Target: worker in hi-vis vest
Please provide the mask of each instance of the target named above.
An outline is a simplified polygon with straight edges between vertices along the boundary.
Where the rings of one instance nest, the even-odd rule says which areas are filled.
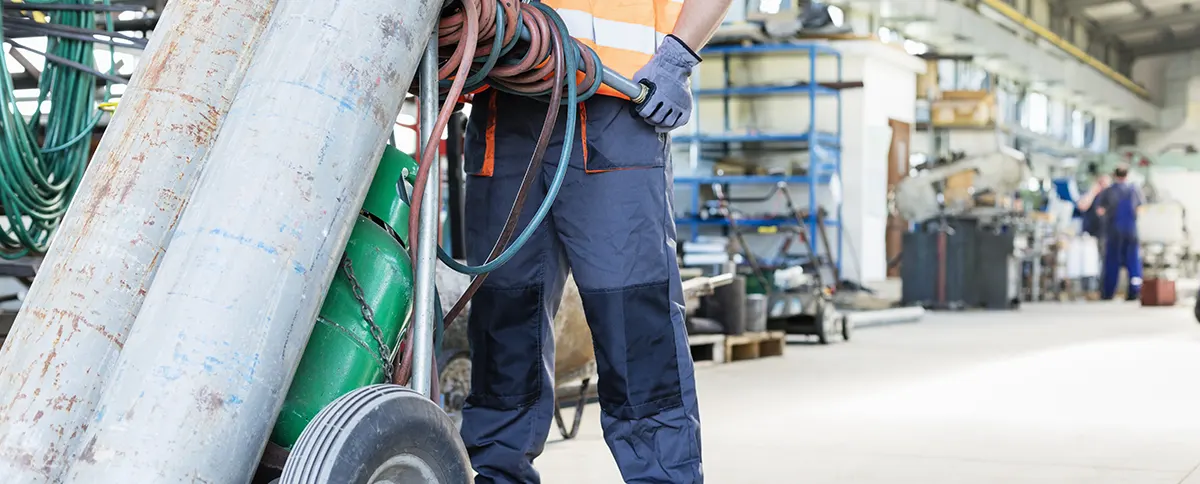
[[[569,270],[578,285],[596,353],[601,421],[605,438],[626,483],[703,483],[700,424],[693,367],[684,320],[684,301],[676,255],[676,233],[672,208],[673,186],[668,131],[689,122],[693,102],[689,88],[690,72],[702,60],[697,54],[723,20],[731,0],[638,0],[619,2],[543,0],[559,14],[576,39],[595,50],[604,65],[635,81],[647,80],[656,87],[636,109],[628,98],[606,87],[580,105],[577,138],[563,141],[565,116],[561,116],[544,158],[543,173],[527,197],[519,224],[526,225],[544,198],[565,141],[573,144],[568,172],[550,214],[514,258],[490,275],[472,300],[468,330],[472,353],[472,386],[463,411],[462,435],[479,483],[539,483],[532,461],[542,452],[555,413],[553,320]],[[488,89],[475,96],[465,141],[467,250],[469,264],[483,264],[499,236],[535,146],[548,107],[541,101]]]

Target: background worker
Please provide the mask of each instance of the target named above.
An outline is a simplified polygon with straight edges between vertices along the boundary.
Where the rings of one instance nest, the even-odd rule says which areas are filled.
[[[1084,233],[1095,238],[1096,257],[1091,260],[1103,264],[1106,237],[1105,218],[1099,214],[1100,206],[1096,201],[1099,194],[1111,184],[1111,177],[1107,174],[1100,174],[1086,192],[1082,195],[1077,203],[1077,208],[1082,214],[1082,229]],[[1088,295],[1096,293],[1100,283],[1099,278],[1089,277],[1084,281]]]
[[[518,230],[524,228],[543,199],[564,142],[573,143],[569,171],[548,217],[514,258],[488,277],[472,300],[468,330],[473,360],[471,392],[464,405],[462,434],[480,483],[540,483],[532,462],[543,450],[555,409],[552,325],[568,270],[574,273],[594,342],[599,375],[598,388],[604,436],[626,483],[702,483],[700,424],[693,368],[684,322],[684,301],[676,258],[672,174],[667,132],[689,121],[692,104],[687,78],[701,59],[696,53],[721,23],[731,0],[638,0],[615,3],[549,0],[574,35],[597,52],[603,63],[630,79],[651,81],[656,88],[641,108],[634,110],[629,100],[606,87],[579,107],[582,126],[576,139],[563,140],[564,114],[547,151],[542,176],[527,197]],[[468,258],[470,264],[485,263],[519,188],[548,106],[539,101],[489,90],[475,96],[466,139]]]
[[[1128,167],[1120,165],[1113,172],[1113,184],[1103,190],[1096,198],[1097,213],[1103,217],[1106,230],[1105,239],[1103,273],[1103,284],[1101,290],[1101,299],[1112,300],[1117,287],[1120,270],[1123,266],[1128,273],[1129,279],[1126,300],[1137,300],[1142,283],[1142,264],[1140,258],[1137,230],[1137,213],[1145,201],[1141,191],[1128,180]]]
[[[1087,192],[1082,195],[1077,203],[1077,207],[1083,215],[1083,231],[1088,234],[1102,241],[1106,230],[1104,227],[1104,217],[1097,213],[1101,206],[1095,202],[1099,194],[1111,184],[1111,177],[1107,174],[1099,175]],[[1103,243],[1101,243],[1101,250],[1103,253]]]

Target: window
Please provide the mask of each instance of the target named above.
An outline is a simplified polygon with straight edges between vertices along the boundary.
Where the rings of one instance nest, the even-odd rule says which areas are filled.
[[[1069,132],[1067,129],[1067,112],[1065,103],[1059,100],[1050,100],[1049,109],[1049,117],[1048,121],[1049,127],[1049,135],[1056,139],[1061,140],[1066,139]]]
[[[942,59],[937,61],[938,86],[940,90],[945,91],[952,90],[956,90],[956,63],[954,60]]]
[[[980,66],[972,62],[944,59],[938,61],[938,83],[941,90],[990,91],[990,81],[989,74]]]
[[[1091,151],[1104,151],[1107,147],[1107,137],[1105,133],[1099,133],[1097,129],[1097,121],[1094,115],[1086,114],[1085,119],[1084,137],[1085,147]]]
[[[1074,146],[1075,136],[1075,107],[1070,104],[1064,103],[1062,108],[1062,141]]]
[[[1026,127],[1035,133],[1044,134],[1048,132],[1049,111],[1048,106],[1048,99],[1044,94],[1034,92],[1027,95],[1028,115],[1028,122]]]
[[[1023,106],[1022,99],[1023,87],[1016,82],[1010,79],[1001,77],[997,79],[997,120],[999,124],[1016,126],[1019,125],[1023,126],[1022,121],[1025,117],[1022,112]]]
[[[1085,124],[1084,113],[1079,110],[1073,110],[1071,114],[1071,130],[1070,143],[1073,147],[1082,148],[1086,145],[1085,138]]]

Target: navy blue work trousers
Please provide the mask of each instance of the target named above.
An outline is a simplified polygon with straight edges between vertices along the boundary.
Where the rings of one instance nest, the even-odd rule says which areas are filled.
[[[551,326],[569,270],[578,284],[597,359],[599,396],[604,436],[626,483],[702,484],[700,427],[693,367],[684,322],[684,301],[676,258],[672,174],[667,139],[631,112],[628,101],[598,95],[581,105],[566,178],[548,216],[518,255],[488,277],[473,300],[468,324],[472,359],[471,391],[464,408],[462,434],[477,474],[475,483],[540,483],[533,461],[542,451],[552,422],[554,407],[554,340]],[[466,145],[467,260],[474,265],[484,263],[505,222],[531,156],[547,110],[545,103],[492,91],[476,96],[468,126]],[[518,232],[524,229],[545,198],[564,145],[565,108],[563,108],[541,172],[522,210]]]

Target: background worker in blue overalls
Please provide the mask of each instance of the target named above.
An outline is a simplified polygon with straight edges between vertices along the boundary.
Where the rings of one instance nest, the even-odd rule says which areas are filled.
[[[1128,167],[1119,165],[1114,171],[1112,185],[1102,191],[1096,198],[1097,213],[1103,217],[1106,230],[1103,257],[1103,284],[1101,290],[1101,299],[1111,300],[1114,296],[1118,283],[1120,268],[1126,268],[1129,278],[1126,300],[1137,300],[1142,283],[1142,262],[1140,258],[1139,243],[1137,232],[1137,215],[1140,207],[1146,202],[1140,190],[1128,181]]]
[[[628,0],[621,2],[542,1],[560,14],[573,36],[596,51],[604,65],[635,81],[648,80],[656,87],[639,108],[615,91],[604,88],[580,106],[580,128],[575,139],[563,140],[565,116],[561,116],[544,158],[543,172],[526,199],[518,230],[524,229],[545,197],[564,143],[572,143],[569,171],[548,217],[514,258],[490,274],[472,300],[468,326],[473,362],[470,394],[464,405],[462,435],[479,483],[539,483],[533,461],[543,450],[555,410],[554,341],[551,327],[569,269],[578,285],[597,360],[601,422],[606,441],[626,483],[702,484],[700,423],[693,366],[684,321],[684,300],[676,258],[672,171],[668,132],[688,122],[693,104],[687,79],[701,58],[696,54],[722,22],[731,0]],[[472,265],[484,264],[501,231],[531,156],[547,110],[546,103],[489,89],[475,96],[465,141],[467,258]]]

